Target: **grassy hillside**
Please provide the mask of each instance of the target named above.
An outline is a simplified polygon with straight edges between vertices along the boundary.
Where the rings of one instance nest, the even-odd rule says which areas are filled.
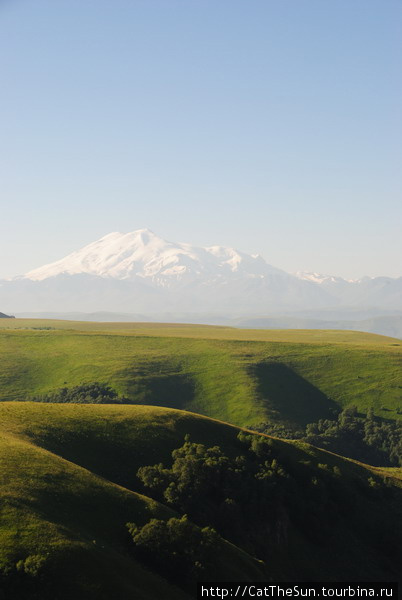
[[[169,518],[171,510],[144,495],[144,489],[136,474],[138,467],[162,462],[169,466],[171,451],[182,444],[185,433],[194,440],[209,446],[218,444],[230,457],[240,453],[236,427],[186,412],[147,406],[118,406],[64,405],[5,402],[0,405],[1,483],[0,569],[13,569],[16,563],[38,555],[46,560],[38,576],[27,573],[39,598],[65,599],[148,598],[184,598],[185,594],[136,561],[128,550],[125,523],[131,521],[141,524],[151,517]],[[400,470],[375,469],[302,444],[275,440],[273,445],[277,458],[296,479],[303,473],[320,481],[321,514],[317,517],[316,508],[307,501],[315,485],[300,484],[292,505],[285,509],[280,519],[281,537],[268,528],[265,537],[273,555],[267,564],[268,576],[278,580],[369,580],[388,581],[400,578],[402,488]],[[259,562],[235,546],[226,543],[216,556],[223,579],[242,580],[264,579],[267,575]],[[317,541],[310,530],[326,533]]]
[[[341,331],[278,331],[240,330],[222,327],[150,324],[90,323],[4,319],[0,326],[0,400],[18,400],[52,391],[58,388],[96,381],[109,384],[120,393],[140,403],[188,410],[242,426],[269,421],[303,426],[307,423],[332,416],[334,408],[355,404],[364,413],[371,406],[377,415],[387,418],[399,418],[396,409],[401,406],[402,386],[401,364],[402,348],[400,341],[375,335]]]
[[[70,405],[65,407],[24,404],[2,403],[1,408],[0,447],[0,493],[1,497],[0,554],[0,571],[16,579],[15,567],[19,561],[38,560],[43,563],[38,577],[27,571],[18,598],[52,598],[102,599],[135,597],[143,599],[165,597],[176,599],[186,598],[186,594],[136,562],[128,550],[128,536],[125,524],[134,520],[139,524],[147,522],[152,517],[166,519],[174,514],[170,509],[149,498],[115,483],[122,479],[120,465],[125,464],[127,480],[135,480],[135,461],[130,466],[122,451],[132,446],[130,454],[137,452],[145,433],[141,431],[141,417],[133,430],[130,426],[132,420],[125,410],[115,415],[106,407],[93,407],[93,411],[81,415]],[[227,542],[215,558],[220,567],[223,578],[237,576],[249,580],[262,578],[260,563]],[[108,417],[116,417],[116,427],[107,428]],[[127,433],[121,441],[122,428]],[[74,459],[66,451],[69,446]],[[15,597],[14,591],[5,598]]]

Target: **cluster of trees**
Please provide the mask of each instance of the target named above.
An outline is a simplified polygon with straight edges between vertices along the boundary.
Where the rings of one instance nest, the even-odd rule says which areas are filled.
[[[333,522],[340,510],[351,508],[348,499],[339,498],[339,469],[320,465],[318,469],[310,464],[296,465],[292,461],[280,460],[277,446],[274,441],[266,437],[240,432],[237,437],[239,453],[235,456],[227,456],[219,446],[208,447],[203,444],[191,442],[187,435],[183,446],[173,451],[171,468],[167,467],[161,463],[139,468],[137,475],[143,484],[147,494],[167,504],[201,527],[211,527],[223,537],[255,556],[265,561],[280,551],[285,551],[288,543],[290,522],[311,539],[320,543],[327,530],[333,529]]]
[[[109,385],[97,382],[87,384],[83,384],[70,388],[64,387],[49,393],[32,397],[30,400],[37,402],[58,403],[77,403],[84,404],[88,403],[95,404],[133,404],[133,401],[117,394]]]
[[[141,467],[137,473],[147,495],[171,507],[184,517],[163,522],[154,518],[142,527],[128,523],[137,558],[178,585],[182,584],[183,573],[187,584],[203,577],[211,580],[210,563],[219,551],[220,536],[267,564],[267,578],[270,572],[280,573],[283,565],[289,565],[289,555],[296,547],[313,548],[317,560],[317,548],[325,557],[329,552],[342,557],[344,535],[357,540],[370,553],[387,556],[394,569],[402,549],[400,540],[395,541],[394,523],[373,519],[373,505],[377,506],[380,514],[389,499],[397,504],[399,492],[388,481],[374,475],[366,476],[345,463],[345,473],[336,459],[328,457],[329,464],[317,462],[314,452],[303,452],[291,445],[263,436],[240,431],[236,443],[225,453],[220,446],[209,447],[201,443],[192,442],[188,435],[181,447],[173,451],[171,466],[160,463]],[[305,571],[302,560],[293,565],[293,578],[302,577]],[[342,568],[342,558],[335,566],[334,572]],[[350,422],[353,415],[343,417]],[[181,564],[184,570],[180,576]]]
[[[44,598],[54,597],[55,590],[52,590],[52,583],[47,579],[46,566],[47,568],[48,555],[38,554],[33,554],[21,559],[14,565],[9,564],[0,569],[0,600],[6,599],[17,598],[20,600],[41,600]]]
[[[305,430],[286,428],[280,425],[272,425],[265,423],[258,426],[255,430],[279,437],[291,439],[300,439],[321,448],[370,464],[378,466],[402,466],[402,422],[388,421],[374,416],[373,410],[369,409],[366,415],[359,415],[356,407],[352,406],[343,410],[333,419],[323,419],[307,425]]]
[[[216,532],[210,527],[199,528],[188,519],[186,514],[179,518],[172,517],[166,521],[154,518],[140,528],[135,523],[127,523],[127,527],[135,545],[135,551],[137,558],[150,565],[170,581],[177,583],[185,587],[203,577],[210,578],[213,570],[213,551],[220,539]]]
[[[273,453],[271,440],[257,436],[249,436],[240,432],[239,441],[250,451],[231,458],[224,454],[219,446],[208,447],[203,444],[192,443],[187,435],[183,446],[172,452],[173,463],[170,469],[161,464],[139,468],[137,475],[145,487],[151,490],[157,498],[185,514],[201,526],[211,526],[228,539],[239,545],[250,549],[245,537],[252,538],[256,531],[260,532],[261,522],[266,521],[267,514],[273,514],[277,509],[282,487],[279,480],[286,480],[289,476],[278,462]]]
[[[307,425],[306,430],[305,441],[310,443],[367,463],[379,466],[402,466],[402,422],[386,421],[375,417],[371,408],[365,416],[359,416],[355,406],[342,411],[336,420],[320,420],[316,423]]]

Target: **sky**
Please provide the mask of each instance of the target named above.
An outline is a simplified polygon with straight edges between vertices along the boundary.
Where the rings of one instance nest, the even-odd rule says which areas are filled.
[[[168,240],[204,246],[219,244],[262,255],[270,264],[290,272],[306,270],[352,278],[383,275],[402,276],[402,3],[398,0],[95,0],[0,0],[0,278],[12,277],[58,259],[112,231],[126,232],[146,227]]]

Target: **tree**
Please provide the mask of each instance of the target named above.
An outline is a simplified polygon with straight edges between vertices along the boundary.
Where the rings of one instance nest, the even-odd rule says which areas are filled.
[[[126,523],[135,545],[137,556],[151,566],[155,568],[170,580],[178,583],[195,581],[205,570],[211,569],[212,565],[209,552],[219,543],[219,535],[210,527],[199,528],[190,521],[186,514],[179,518],[173,517],[166,521],[153,518],[143,526],[139,527],[133,523]]]

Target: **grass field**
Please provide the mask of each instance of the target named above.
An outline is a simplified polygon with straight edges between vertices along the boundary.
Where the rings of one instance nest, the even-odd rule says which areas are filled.
[[[171,451],[182,444],[186,432],[196,441],[211,445],[219,444],[229,455],[237,452],[236,427],[186,412],[147,406],[126,406],[64,405],[6,402],[0,405],[1,520],[0,537],[0,569],[9,569],[19,561],[38,555],[46,558],[44,584],[46,593],[51,593],[55,584],[58,591],[53,597],[63,600],[74,597],[80,600],[166,597],[173,600],[183,598],[185,594],[136,562],[127,550],[125,525],[127,521],[143,522],[153,516],[167,518],[172,511],[142,494],[141,484],[135,475],[138,467],[159,462],[169,463]],[[400,539],[402,481],[398,469],[375,469],[299,443],[275,440],[281,459],[298,467],[308,463],[316,470],[338,468],[339,488],[348,492],[355,508],[337,523],[337,532],[329,552],[313,545],[296,531],[290,534],[287,550],[268,566],[272,577],[291,581],[302,573],[309,580],[317,579],[346,580],[361,579],[384,580],[397,577],[394,557],[390,559],[375,552],[379,533],[393,547],[393,537]],[[225,544],[216,557],[224,580],[259,580],[264,577],[259,562],[231,544]],[[371,476],[388,479],[387,492],[372,498],[361,488]],[[356,537],[355,527],[366,532],[368,536]]]
[[[309,343],[332,343],[373,345],[390,344],[402,347],[402,343],[400,339],[362,332],[340,330],[284,329],[242,329],[231,327],[192,324],[129,322],[99,322],[41,319],[1,319],[0,324],[0,329],[28,329],[39,330],[43,329],[60,330],[76,330],[90,332],[107,332],[136,335],[171,337],[184,337],[208,339],[221,339],[234,340]]]
[[[139,403],[188,410],[242,426],[269,421],[303,426],[307,423],[332,416],[332,408],[354,404],[364,413],[372,406],[378,416],[394,419],[400,417],[395,410],[401,406],[402,390],[401,341],[371,334],[340,331],[243,330],[224,327],[161,324],[101,323],[14,319],[1,319],[0,324],[0,400],[21,400],[62,387],[97,381],[109,384],[118,391]]]

